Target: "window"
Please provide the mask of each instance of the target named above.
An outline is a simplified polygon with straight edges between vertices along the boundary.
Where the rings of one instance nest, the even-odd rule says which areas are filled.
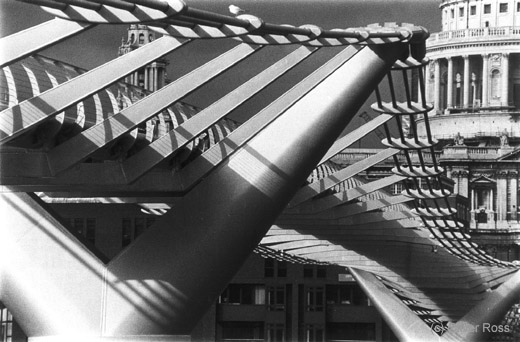
[[[459,17],[463,17],[464,15],[464,7],[459,7]]]
[[[376,339],[375,328],[375,323],[327,323],[327,340],[348,340],[365,341],[363,340],[373,341]]]
[[[307,324],[309,325],[305,325],[304,336],[304,341],[307,342],[320,342],[324,341],[324,330],[322,326],[320,325],[315,325]]]
[[[77,234],[84,237],[89,241],[94,244],[95,242],[96,222],[96,218],[69,218],[69,224],[73,232],[77,232]]]
[[[313,278],[314,276],[314,267],[311,265],[305,265],[303,271],[303,277],[306,278]]]
[[[476,5],[472,5],[470,8],[470,15],[476,15]]]
[[[8,308],[2,308],[4,309],[0,309],[0,341],[5,342],[12,342],[13,317],[12,317],[11,313],[6,309]]]
[[[508,12],[508,3],[500,3],[499,6],[499,11],[500,13],[504,13]]]
[[[454,18],[455,17],[455,13],[454,9],[451,9],[451,18]]]
[[[275,261],[274,259],[270,258],[266,258],[264,261],[264,276],[267,277],[274,277]]]
[[[268,310],[271,311],[284,311],[285,309],[285,289],[282,285],[277,287],[273,286],[272,287],[268,287],[267,292],[267,300]]]
[[[222,335],[222,339],[227,340],[264,340],[264,322],[245,322],[227,321],[220,323]]]
[[[323,287],[309,287],[308,289],[307,287],[306,300],[306,311],[314,311],[318,312],[323,311],[324,307],[324,291]]]
[[[267,324],[266,331],[267,329],[267,342],[284,342],[285,340],[285,329],[283,324]]]
[[[490,14],[491,12],[491,5],[489,4],[485,4],[484,7],[484,14]]]
[[[395,183],[392,188],[392,194],[395,195],[400,195],[404,189],[404,184],[401,182],[397,183]]]
[[[491,96],[493,99],[497,99],[500,97],[501,89],[501,75],[499,70],[496,69],[491,72],[491,80],[490,84],[491,92]]]
[[[122,246],[123,248],[129,245],[133,241],[147,229],[155,222],[155,217],[135,217],[134,219],[130,218],[122,218]]]
[[[326,303],[332,305],[348,305],[365,306],[369,306],[369,302],[368,298],[358,285],[355,283],[350,284],[332,285],[326,285]]]
[[[277,276],[280,277],[286,277],[287,275],[287,263],[282,261],[278,261],[276,262],[277,266]]]
[[[265,289],[264,285],[256,284],[229,284],[227,288],[223,291],[219,298],[219,303],[222,304],[249,305],[265,305]]]
[[[140,34],[139,35],[139,44],[142,45],[145,43],[145,37],[143,33],[142,33]]]
[[[520,12],[520,2],[517,2],[516,6],[517,4],[516,8],[516,12]]]
[[[317,269],[317,278],[326,278],[326,267],[324,266],[318,266]]]
[[[278,277],[286,277],[287,275],[287,263],[284,261],[279,261],[272,258],[266,258],[264,262],[264,277],[269,277],[267,278],[275,277],[275,275]]]

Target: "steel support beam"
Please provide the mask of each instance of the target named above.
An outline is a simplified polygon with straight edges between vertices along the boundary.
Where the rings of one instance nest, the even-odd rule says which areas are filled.
[[[102,313],[101,309],[105,264],[59,223],[57,218],[50,214],[49,209],[37,198],[24,193],[0,193],[0,208],[7,211],[2,215],[3,222],[0,226],[0,271],[2,286],[0,296],[3,302],[13,314],[27,336],[45,336],[62,335],[75,336],[100,334],[101,318]]]
[[[41,123],[56,115],[68,107],[104,88],[112,83],[145,65],[150,63],[188,42],[186,39],[176,39],[168,36],[164,36],[130,53],[124,55],[93,70],[88,72],[32,98],[6,109],[0,113],[0,143],[8,142],[19,135],[32,129]]]
[[[392,330],[398,339],[402,342],[430,342],[439,341],[440,337],[414,313],[407,307],[371,273],[354,268],[349,268],[349,270],[365,293],[369,297]]]
[[[257,245],[290,199],[354,115],[397,58],[404,52],[406,45],[394,44],[380,48],[364,48],[338,68],[335,72],[237,151],[227,162],[220,165],[186,195],[181,203],[173,208],[128,248],[108,265],[109,272],[117,276],[118,282],[115,287],[107,289],[107,313],[104,332],[108,335],[157,334],[180,334],[189,332],[240,267],[243,261]],[[122,300],[116,290],[126,294],[130,285],[140,294],[132,294],[132,303]],[[153,318],[145,314],[150,311],[150,303],[154,304]]]
[[[13,63],[39,51],[51,46],[77,34],[95,26],[96,25],[75,22],[56,18],[41,24],[2,38],[0,40],[0,51],[3,51],[0,55],[0,68]]]
[[[132,130],[140,124],[179,100],[258,50],[260,46],[241,44],[191,72],[118,113],[93,126],[80,134],[66,141],[49,152],[48,157],[51,168],[55,174],[60,172],[80,162],[99,149]]]
[[[291,201],[288,207],[294,207],[331,188],[345,180],[392,156],[400,152],[398,149],[389,148],[367,158],[362,161],[347,167],[313,183],[312,183],[301,188]]]
[[[387,122],[394,117],[393,115],[385,114],[381,114],[372,120],[363,125],[351,132],[345,135],[336,141],[319,163],[320,165],[328,160],[365,136],[376,129],[381,125]]]
[[[510,310],[513,304],[518,303],[518,299],[520,295],[520,271],[516,271],[515,274],[496,289],[490,292],[486,298],[479,303],[446,332],[445,337],[447,341],[456,341],[479,342],[487,341],[492,334],[497,332],[498,327],[505,314]]]
[[[306,58],[316,49],[303,46],[276,63],[272,66],[228,94],[212,105],[200,112],[189,120],[162,137],[148,145],[135,155],[124,161],[123,168],[129,180],[132,181],[140,177],[166,158],[170,156],[197,136],[224,117],[243,103],[273,82]]]
[[[363,202],[355,203],[344,205],[330,209],[318,216],[329,216],[332,211],[335,217],[347,217],[355,215],[367,213],[376,210],[382,209],[386,207],[398,204],[403,204],[409,202],[414,199],[403,195],[399,195],[397,196],[388,196],[384,198],[370,200]]]
[[[395,175],[364,184],[357,187],[334,194],[303,203],[295,207],[285,210],[288,212],[317,213],[343,204],[346,202],[353,200],[396,183],[405,179],[406,177]]]
[[[349,46],[339,53],[320,68],[273,102],[235,130],[224,139],[189,164],[181,170],[180,175],[186,188],[190,188],[203,178],[207,174],[230,156],[240,147],[255,136],[258,132],[268,125],[327,77],[343,64],[344,61],[350,58],[357,53],[360,47]]]

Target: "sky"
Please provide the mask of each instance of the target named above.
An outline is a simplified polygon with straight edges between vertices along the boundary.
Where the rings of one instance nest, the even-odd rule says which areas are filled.
[[[369,24],[385,22],[411,23],[425,27],[431,32],[440,31],[440,0],[218,0],[184,0],[189,6],[229,15],[228,6],[234,4],[270,23],[298,25],[313,24],[328,29],[365,26]],[[45,50],[40,53],[87,69],[91,69],[117,57],[117,49],[121,43],[121,39],[126,36],[127,25],[100,25],[53,47]],[[265,63],[272,62],[292,48],[288,47],[283,49],[264,49],[252,63],[243,63],[235,68],[235,73],[229,73],[228,78],[221,78],[189,96],[186,101],[198,106],[205,107],[233,88],[240,82],[260,71]],[[0,38],[51,19],[50,15],[43,11],[40,7],[12,0],[0,0]],[[170,63],[168,67],[168,78],[175,79],[221,53],[230,43],[202,41],[190,44],[189,48],[185,48],[168,56]],[[291,80],[297,80],[309,70],[316,66],[310,62],[292,72],[292,77],[286,77],[280,81],[280,89],[288,89],[291,85]],[[245,106],[234,114],[234,118],[240,121],[247,117],[249,112],[257,110],[256,106],[250,107]],[[357,119],[352,122],[351,127],[359,126],[361,122]]]

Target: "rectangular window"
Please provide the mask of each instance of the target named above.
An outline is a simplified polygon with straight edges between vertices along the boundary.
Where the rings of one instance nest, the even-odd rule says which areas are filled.
[[[459,7],[459,17],[463,17],[464,15],[464,7]]]
[[[516,6],[517,4],[516,8],[516,12],[520,12],[520,2],[517,2]]]
[[[508,12],[508,3],[500,3],[499,6],[499,11],[500,13],[504,13]]]
[[[310,324],[306,324],[304,330],[305,328],[304,335],[304,341],[307,342],[321,342],[325,340],[324,337],[324,331],[323,326],[319,325]]]
[[[476,15],[476,5],[472,5],[470,8],[470,15]]]
[[[283,324],[267,324],[266,328],[267,334],[267,342],[284,342],[285,340],[285,328]]]
[[[219,303],[222,304],[249,305],[265,305],[265,286],[257,284],[229,284],[227,288],[223,291],[219,298]]]
[[[83,218],[74,218],[73,221],[73,227],[76,232],[80,235],[83,235],[84,231],[84,222]]]
[[[306,311],[320,312],[323,311],[324,307],[324,288],[322,287],[309,287],[308,289],[307,287],[306,306]]]
[[[376,339],[375,328],[375,323],[327,323],[327,340],[342,340],[369,341],[373,341]]]
[[[134,239],[135,239],[144,232],[145,226],[145,219],[140,217],[139,218],[135,218],[134,223]]]
[[[94,244],[95,243],[96,225],[96,219],[94,218],[87,218],[86,221],[86,229],[85,236],[87,240]]]
[[[69,218],[68,221],[72,231],[85,238],[92,243],[95,243],[96,219],[94,218]]]
[[[130,218],[123,218],[122,221],[122,246],[123,248],[129,245],[133,239],[132,223]]]
[[[326,304],[346,305],[365,306],[369,306],[369,302],[368,298],[358,285],[354,283],[350,284],[332,285],[326,285]]]
[[[268,277],[269,278],[274,277],[275,260],[271,258],[268,258],[264,259],[264,277]]]
[[[396,195],[400,195],[404,189],[404,184],[401,182],[397,183],[395,183],[392,188],[392,194]]]
[[[13,317],[12,317],[11,313],[6,309],[8,308],[2,308],[4,309],[0,309],[0,341],[5,342],[12,342]]]
[[[282,285],[277,287],[273,286],[274,287],[268,287],[267,292],[267,298],[268,310],[271,311],[284,311],[285,309],[285,289]]]
[[[485,4],[483,10],[484,8],[484,14],[490,14],[491,12],[491,5],[489,4]]]
[[[455,13],[454,9],[451,9],[451,18],[454,18],[455,17]]]
[[[304,278],[313,278],[314,276],[314,267],[311,265],[305,265],[303,270],[303,274]]]
[[[123,248],[127,246],[147,229],[152,226],[156,219],[155,217],[136,217],[132,218],[122,218],[122,246]]]
[[[277,266],[277,276],[280,277],[286,277],[287,275],[287,263],[283,261],[278,261],[276,262]]]
[[[227,340],[264,340],[264,322],[247,322],[227,321],[220,323],[222,335],[222,339]]]
[[[317,278],[326,278],[326,266],[318,266],[317,269]]]

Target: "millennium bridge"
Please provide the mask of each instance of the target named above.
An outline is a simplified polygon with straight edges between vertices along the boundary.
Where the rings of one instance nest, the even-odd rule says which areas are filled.
[[[31,341],[175,341],[188,338],[192,329],[253,250],[297,262],[334,264],[347,267],[400,341],[485,341],[489,336],[483,325],[498,324],[520,295],[520,276],[516,265],[492,258],[471,241],[449,200],[450,189],[444,185],[443,171],[435,157],[435,143],[428,125],[429,107],[424,94],[425,41],[429,34],[423,27],[411,24],[375,24],[351,28],[323,28],[310,24],[301,26],[274,23],[251,14],[222,15],[179,0],[25,0],[57,18],[0,39],[1,86],[4,94],[0,116],[0,167],[2,219],[0,230],[0,301],[11,311]],[[79,195],[92,198],[116,198],[137,203],[160,218],[118,256],[109,260],[72,233],[48,205],[49,198],[76,199]],[[87,72],[40,56],[38,52],[97,26],[145,24],[163,37]],[[132,101],[122,82],[124,78],[174,50],[182,50],[194,41],[233,40],[231,49],[157,90]],[[216,78],[250,62],[262,49],[283,49],[289,46],[291,51],[210,105],[180,118],[183,98]],[[383,129],[385,150],[340,170],[328,160],[376,129]],[[266,101],[261,92],[303,62],[318,57],[314,70],[291,88]],[[345,135],[341,134],[371,94],[378,100],[371,107],[378,116]],[[356,175],[390,157],[395,163],[392,176],[370,182]],[[264,104],[241,125],[226,117],[251,98]],[[403,181],[406,189],[400,194],[390,196],[384,188]],[[417,136],[417,119],[424,120],[427,136]],[[164,198],[164,205],[146,206],[151,196]],[[16,76],[24,71],[25,81]]]

